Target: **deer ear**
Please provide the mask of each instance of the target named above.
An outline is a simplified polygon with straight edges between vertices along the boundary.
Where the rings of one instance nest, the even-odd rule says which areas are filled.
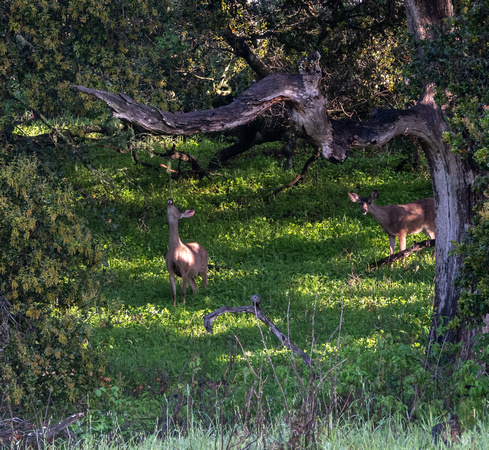
[[[371,198],[374,200],[378,198],[379,196],[379,192],[378,190],[374,190],[371,195]]]
[[[348,192],[348,194],[352,202],[357,202],[359,198],[358,194],[357,194],[353,192]]]
[[[193,216],[195,212],[195,210],[186,210],[185,212],[181,213],[181,217],[184,218],[189,218]]]

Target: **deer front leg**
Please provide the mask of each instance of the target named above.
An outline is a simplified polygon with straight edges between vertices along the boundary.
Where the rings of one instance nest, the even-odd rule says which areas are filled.
[[[400,251],[402,251],[406,249],[406,235],[405,233],[401,233],[399,236],[399,239]],[[405,265],[405,255],[402,260],[403,268]]]
[[[393,236],[389,235],[390,251],[391,256],[395,251],[395,244],[396,236]]]
[[[173,294],[174,306],[176,305],[176,286],[175,279],[173,271],[169,271],[169,278],[172,289]]]

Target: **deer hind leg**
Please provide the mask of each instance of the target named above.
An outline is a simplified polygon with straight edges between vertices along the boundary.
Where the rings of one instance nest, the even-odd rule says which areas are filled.
[[[193,295],[198,289],[198,287],[196,283],[194,278],[190,277],[189,276],[188,281],[193,291]]]
[[[208,252],[205,252],[205,257],[203,258],[204,260],[202,263],[201,269],[199,272],[202,278],[204,287],[207,287],[208,283],[208,277],[209,257],[207,253]]]
[[[406,235],[407,234],[403,233],[399,235],[399,239],[400,251],[402,251],[406,249]]]
[[[424,232],[430,239],[435,239],[435,232],[427,229],[425,229]],[[436,252],[435,250],[432,254],[433,259],[435,256],[436,258]]]
[[[186,300],[186,296],[187,284],[189,281],[188,274],[182,273],[182,288],[183,304],[185,304]]]
[[[207,287],[208,283],[208,260],[206,260],[205,263],[200,271],[200,274],[202,278],[204,287]]]

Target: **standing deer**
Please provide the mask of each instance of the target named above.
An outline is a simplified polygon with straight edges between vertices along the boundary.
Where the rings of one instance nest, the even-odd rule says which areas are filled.
[[[202,246],[195,242],[186,245],[181,242],[178,231],[178,221],[182,218],[191,218],[194,214],[196,210],[187,210],[181,214],[171,198],[167,202],[167,213],[169,225],[169,249],[166,258],[166,266],[169,273],[169,277],[173,292],[174,307],[176,303],[176,293],[175,274],[182,278],[182,287],[183,303],[185,304],[186,291],[188,282],[192,288],[194,295],[198,288],[194,279],[199,273],[203,280],[204,286],[207,286],[208,253]]]
[[[435,239],[435,224],[434,203],[433,198],[425,198],[407,204],[397,205],[378,206],[373,202],[378,198],[379,194],[378,190],[374,190],[369,197],[359,197],[359,195],[353,192],[348,193],[351,201],[359,203],[362,214],[366,215],[369,211],[376,221],[380,224],[382,228],[389,236],[390,250],[391,255],[394,253],[396,236],[398,238],[401,251],[406,249],[406,236],[422,232],[432,239]]]

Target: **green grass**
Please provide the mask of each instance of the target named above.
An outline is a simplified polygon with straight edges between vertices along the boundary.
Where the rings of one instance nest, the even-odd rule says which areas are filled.
[[[279,447],[291,437],[287,424],[277,421],[266,430],[266,434],[256,434],[240,427],[228,427],[219,425],[203,427],[199,422],[192,422],[189,428],[185,430],[174,429],[169,435],[162,436],[158,431],[158,426],[151,430],[152,423],[146,425],[147,430],[130,434],[116,425],[114,434],[102,437],[92,429],[77,443],[80,450],[97,448],[101,450],[118,449],[130,450],[135,449],[147,450],[184,449],[205,449],[248,448],[252,449],[273,448],[293,448],[356,449],[382,450],[387,449],[444,449],[448,447],[441,442],[434,444],[431,431],[433,426],[437,423],[434,417],[426,417],[417,424],[408,424],[398,417],[383,420],[376,424],[370,421],[363,421],[353,424],[352,421],[335,423],[319,420],[317,424],[318,431],[315,446],[302,441],[296,442],[300,447]],[[485,422],[476,427],[463,433],[455,446],[458,449],[489,449],[489,430]],[[73,447],[64,443],[57,443],[55,447],[48,444],[45,448],[68,449]]]
[[[343,165],[334,165],[320,159],[308,172],[305,183],[272,196],[274,189],[294,178],[296,170],[283,171],[277,146],[265,145],[231,161],[217,176],[171,180],[167,172],[135,166],[129,155],[120,155],[103,148],[91,152],[92,173],[79,163],[66,165],[66,175],[84,195],[78,208],[106,249],[108,268],[104,269],[108,282],[100,287],[101,298],[91,319],[95,334],[94,342],[107,356],[106,386],[118,386],[125,417],[158,417],[165,402],[188,389],[200,400],[198,410],[205,416],[219,414],[230,422],[248,409],[254,418],[263,404],[271,422],[285,413],[285,399],[290,409],[301,407],[311,371],[264,327],[258,328],[254,316],[225,314],[214,321],[212,335],[204,330],[202,316],[223,306],[249,305],[252,293],[262,296],[262,308],[271,320],[318,363],[321,374],[341,361],[347,359],[323,380],[320,389],[324,406],[336,399],[339,410],[380,421],[396,412],[410,420],[419,419],[421,409],[440,416],[447,412],[424,359],[434,290],[434,260],[429,252],[409,257],[404,267],[399,263],[366,274],[368,264],[389,254],[388,238],[371,216],[362,216],[357,205],[350,201],[346,192],[353,189],[363,196],[377,188],[380,192],[379,204],[403,203],[431,195],[431,184],[426,171],[396,172],[399,156],[387,153],[371,156],[359,151]],[[177,303],[174,308],[165,263],[168,240],[166,201],[171,196],[180,209],[196,209],[194,217],[180,221],[180,236],[183,242],[197,241],[209,251],[211,265],[209,287],[187,297],[186,306],[181,303],[181,282],[177,279]],[[205,164],[217,149],[216,142],[188,140],[180,147],[195,154]],[[97,411],[110,407],[110,400],[93,396],[88,403]],[[294,159],[298,171],[309,155],[304,150]],[[165,163],[146,156],[146,161],[154,164]],[[425,236],[409,236],[409,244]],[[254,386],[260,386],[260,394],[251,395]],[[449,409],[458,413],[458,404]]]

